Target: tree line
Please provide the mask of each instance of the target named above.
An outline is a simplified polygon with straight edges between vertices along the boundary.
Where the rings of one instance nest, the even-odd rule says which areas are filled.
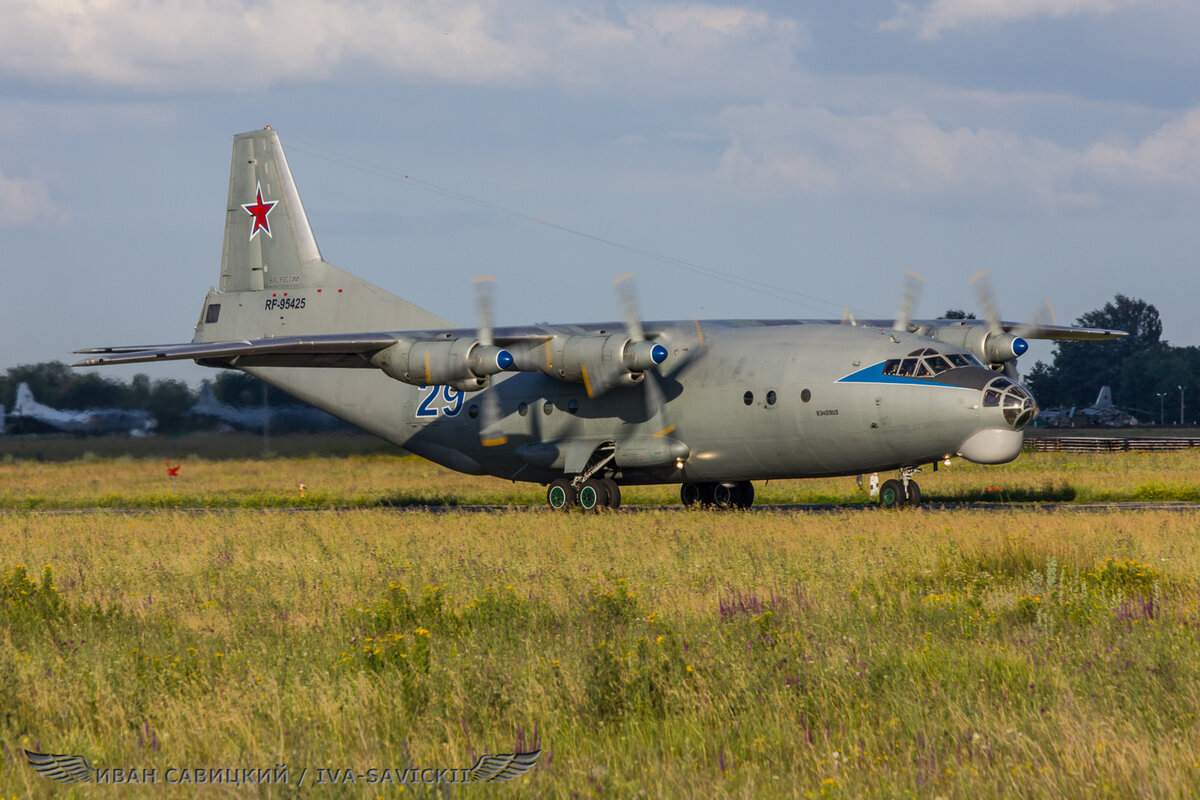
[[[79,409],[110,408],[149,411],[156,420],[158,433],[171,433],[210,428],[211,422],[190,416],[188,412],[200,394],[181,379],[150,379],[146,374],[136,374],[129,382],[106,376],[94,370],[75,370],[59,360],[11,367],[0,378],[0,401],[8,411],[12,411],[18,386],[23,382],[28,384],[38,402],[56,409]],[[214,394],[221,402],[236,406],[262,405],[264,386],[267,392],[267,402],[272,408],[305,406],[301,402],[245,373],[232,370],[218,370],[212,380]]]
[[[1075,326],[1121,330],[1129,334],[1125,339],[1111,341],[1058,341],[1050,364],[1038,361],[1023,378],[1042,408],[1058,406],[1085,406],[1093,404],[1102,386],[1111,386],[1115,405],[1135,413],[1144,422],[1158,422],[1161,418],[1167,424],[1191,421],[1200,415],[1186,409],[1200,400],[1200,346],[1172,346],[1162,338],[1162,321],[1156,307],[1141,300],[1117,294],[1113,301],[1076,319]],[[1180,386],[1185,400],[1184,420],[1180,419]]]

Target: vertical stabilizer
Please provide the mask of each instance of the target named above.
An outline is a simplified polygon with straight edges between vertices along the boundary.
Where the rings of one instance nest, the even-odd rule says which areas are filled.
[[[234,136],[219,286],[206,297],[193,340],[197,342],[357,331],[418,330],[451,327],[449,322],[324,261],[315,239],[277,133],[270,127]]]
[[[268,128],[235,136],[231,168],[220,282],[221,292],[252,291],[273,288],[304,288],[318,284],[325,279],[322,260],[276,131]]]
[[[36,412],[46,408],[36,401],[30,387],[27,382],[21,382],[18,387],[12,413],[15,416],[31,416]]]
[[[1109,409],[1113,407],[1113,400],[1111,387],[1106,385],[1102,387],[1095,402],[1094,407],[1098,409]]]

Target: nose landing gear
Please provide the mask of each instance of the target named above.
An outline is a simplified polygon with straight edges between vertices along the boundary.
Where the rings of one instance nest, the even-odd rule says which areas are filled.
[[[888,479],[882,485],[879,492],[880,504],[885,508],[896,508],[908,506],[915,507],[921,504],[921,492],[919,486],[912,476],[921,471],[920,467],[905,467],[900,469],[900,479]]]

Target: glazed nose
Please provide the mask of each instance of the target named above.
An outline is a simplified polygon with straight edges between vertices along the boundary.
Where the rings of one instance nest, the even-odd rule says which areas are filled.
[[[1000,377],[988,384],[983,391],[983,406],[1000,408],[1007,423],[1015,430],[1021,430],[1032,420],[1038,410],[1034,398],[1026,389],[1008,378]]]

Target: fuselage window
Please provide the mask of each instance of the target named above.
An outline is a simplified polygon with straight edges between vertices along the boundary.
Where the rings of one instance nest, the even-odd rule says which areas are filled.
[[[807,388],[801,391],[801,400],[806,403],[811,400],[811,391]]]
[[[766,401],[769,406],[776,404],[777,396],[775,390],[769,390],[766,396]]]
[[[748,406],[752,405],[754,400],[754,394],[750,391],[746,391],[743,397],[744,404]]]
[[[579,406],[577,399],[572,399],[568,402],[567,411],[571,414],[577,414]]]
[[[543,406],[543,411],[545,415],[549,415],[553,413],[554,407],[553,403],[550,401],[546,401]]]
[[[206,310],[205,319],[205,323],[209,324],[218,322],[221,305],[219,304],[209,304]]]
[[[988,389],[984,395],[984,407],[996,407],[1000,405],[1001,393],[993,389]]]
[[[477,418],[479,414],[479,407],[475,404],[471,404],[468,408],[468,414],[471,419]]]
[[[523,417],[527,415],[528,411],[528,404],[523,401],[518,404],[518,411],[519,415]]]

